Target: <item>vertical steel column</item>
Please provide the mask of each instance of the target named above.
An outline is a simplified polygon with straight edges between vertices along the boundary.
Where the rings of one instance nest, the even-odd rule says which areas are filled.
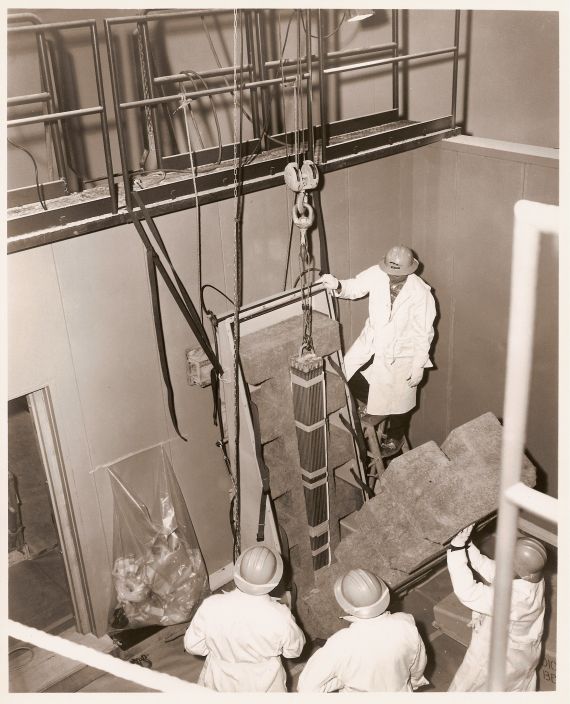
[[[314,160],[314,131],[312,109],[312,53],[311,38],[312,22],[311,9],[308,7],[306,17],[306,51],[308,76],[307,85],[307,122],[308,144],[308,160]]]
[[[255,63],[255,58],[253,28],[252,10],[245,10],[246,46],[248,66],[249,66],[249,79],[251,83],[257,80],[257,71]],[[260,131],[258,105],[258,93],[257,88],[250,89],[251,101],[253,135],[256,138],[260,138]]]
[[[455,17],[454,42],[455,49],[453,57],[453,67],[452,90],[452,105],[451,109],[452,117],[452,127],[455,128],[456,124],[456,114],[457,94],[458,72],[459,43],[460,27],[460,10],[455,10]]]
[[[261,20],[261,10],[254,10],[256,17],[256,43],[258,60],[259,76],[260,80],[264,81],[266,76],[265,69],[265,54],[263,48],[263,26]],[[262,148],[266,150],[269,148],[269,144],[268,133],[270,129],[270,125],[271,121],[269,112],[270,108],[267,102],[267,87],[261,87],[260,91],[262,114],[262,128],[260,136],[262,139]]]
[[[152,64],[149,51],[149,39],[148,26],[147,22],[139,22],[138,27],[140,27],[143,46],[143,56],[144,64],[143,70],[146,70],[149,96],[144,97],[156,98],[155,93],[154,78],[152,68]],[[151,121],[154,134],[154,143],[157,167],[162,168],[162,160],[160,144],[160,127],[156,112],[156,106],[152,105],[150,108],[151,112]]]
[[[325,70],[325,61],[326,51],[324,37],[324,17],[322,9],[318,9],[318,31],[319,75],[320,111],[321,133],[321,163],[326,163],[327,127],[327,113],[326,102],[327,98]]]
[[[38,32],[37,38],[38,47],[41,79],[45,81],[45,90],[49,93],[50,97],[46,102],[48,112],[56,112],[58,109],[55,102],[55,91],[50,69],[49,51],[46,38],[44,32]],[[65,180],[66,186],[68,181],[67,174],[67,166],[62,145],[60,127],[59,121],[50,121],[50,129],[53,145],[57,169],[60,177]]]
[[[104,19],[108,56],[111,78],[115,116],[119,149],[124,188],[124,196],[128,210],[132,208],[132,203],[128,167],[128,158],[122,122],[121,98],[119,90],[119,76],[115,59],[111,27],[109,19]]]
[[[114,176],[109,137],[109,133],[103,84],[97,32],[95,23],[90,25],[90,33],[93,53],[96,84],[99,105],[103,108],[100,114],[100,119],[104,153],[112,212],[117,214],[118,208],[118,203],[114,180]]]
[[[392,68],[393,109],[398,110],[399,114],[399,63],[394,61]],[[392,41],[395,45],[392,55],[395,59],[398,56],[399,50],[399,15],[398,10],[392,10]]]

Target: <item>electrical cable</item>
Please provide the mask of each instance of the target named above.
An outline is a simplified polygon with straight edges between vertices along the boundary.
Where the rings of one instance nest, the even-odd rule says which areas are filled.
[[[214,313],[205,306],[204,298],[203,293],[206,288],[210,288],[214,290],[226,299],[229,303],[233,305],[234,301],[222,291],[214,285],[210,284],[205,284],[201,286],[200,293],[200,299],[202,308],[205,313],[209,316]]]
[[[222,138],[220,125],[218,117],[218,112],[212,95],[208,95],[214,117],[216,128],[218,144],[218,157],[217,164],[221,163],[222,157]],[[194,74],[202,83],[205,89],[208,90],[209,88],[208,84],[200,73],[192,69],[188,69],[180,72],[190,77],[194,86],[195,84],[190,74]]]
[[[283,288],[284,292],[287,288],[287,279],[289,271],[289,266],[291,254],[292,239],[293,237],[294,224],[291,215],[290,218],[290,230],[288,246],[286,267]],[[285,193],[286,198],[287,200],[287,193]]]
[[[192,108],[191,103],[192,99],[188,99],[184,84],[181,80],[179,83],[179,90],[184,95],[184,99],[176,110],[172,114],[174,115],[179,108],[188,108],[201,148],[204,149],[205,145]],[[184,73],[190,81],[192,81],[194,92],[197,92],[197,86],[192,76],[186,71],[180,73]]]
[[[321,271],[319,267],[309,267],[300,272],[299,276],[297,278],[294,283],[293,288],[295,288],[302,277],[303,277],[310,272],[316,271],[319,272]],[[309,289],[312,284],[309,284]]]
[[[223,67],[220,60],[215,48],[208,28],[203,15],[201,17],[202,24],[208,40],[212,53],[217,64],[218,68],[222,69]],[[245,109],[241,103],[240,107],[243,111],[246,118],[252,123],[253,119]],[[229,83],[225,76],[221,76],[227,86],[229,87]],[[233,91],[230,92],[233,98]]]
[[[337,27],[333,31],[328,34],[323,36],[323,39],[327,39],[333,36],[340,30],[346,19],[347,10],[345,10]],[[302,16],[302,22],[306,32],[305,20]],[[318,39],[318,35],[313,35],[309,35],[313,38]]]
[[[38,168],[36,160],[33,155],[29,150],[7,138],[8,143],[13,147],[22,151],[27,154],[32,161],[34,167],[36,187],[38,198],[42,208],[47,211],[48,209],[43,193],[43,184],[40,184],[39,179],[39,175]]]

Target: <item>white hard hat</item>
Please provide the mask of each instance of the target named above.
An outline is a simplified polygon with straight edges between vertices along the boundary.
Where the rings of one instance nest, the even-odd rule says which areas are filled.
[[[419,267],[419,261],[415,258],[411,249],[404,245],[396,245],[389,249],[384,258],[379,264],[380,268],[387,274],[397,276],[405,276],[411,274]]]
[[[283,561],[279,553],[264,545],[256,545],[245,550],[238,558],[234,566],[234,582],[239,590],[248,594],[257,595],[267,594],[279,584],[283,573]]]
[[[388,586],[374,574],[364,569],[353,569],[337,580],[334,586],[335,597],[340,606],[349,614],[362,618],[372,618],[378,616],[384,612],[388,606],[390,599]]]

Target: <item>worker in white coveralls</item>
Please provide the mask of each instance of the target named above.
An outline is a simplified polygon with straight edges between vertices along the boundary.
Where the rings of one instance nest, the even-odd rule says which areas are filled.
[[[352,624],[332,635],[323,646],[311,656],[300,676],[298,684],[298,692],[400,692],[411,691],[429,683],[423,675],[427,660],[425,648],[412,616],[405,613],[391,613],[386,611],[390,600],[389,590],[386,584],[372,573],[362,569],[354,569],[338,579],[333,588],[337,602],[349,615],[343,617]]]
[[[354,279],[340,280],[330,274],[324,274],[319,280],[338,297],[352,299],[369,296],[369,315],[359,336],[347,352],[344,359],[347,380],[354,396],[366,405],[363,414],[363,419],[376,424],[390,415],[390,425],[382,449],[386,456],[399,450],[408,427],[411,413],[416,404],[417,387],[423,377],[425,369],[433,366],[429,356],[430,347],[434,336],[433,324],[436,313],[435,303],[430,287],[415,273],[419,263],[409,248],[402,244],[391,248],[379,263],[359,273]]]
[[[539,665],[545,608],[544,594],[545,586],[542,574],[547,558],[546,550],[540,542],[530,537],[522,537],[516,541],[514,560],[514,574],[506,660],[506,691],[536,691],[536,670]],[[493,583],[495,572],[495,562],[480,553],[477,547],[469,540],[473,525],[461,531],[452,539],[450,548],[447,552],[447,563],[455,594],[464,605],[473,610],[470,625],[473,629],[470,645],[448,691],[487,691],[487,681],[490,649],[493,600]],[[491,585],[487,585],[475,580],[471,567]]]
[[[184,636],[184,647],[187,652],[207,657],[197,684],[222,692],[286,692],[286,676],[280,657],[293,658],[299,656],[306,640],[288,608],[268,595],[279,583],[283,572],[283,562],[280,555],[272,549],[260,545],[248,549],[239,556],[234,567],[234,581],[237,588],[233,591],[210,596],[200,606]]]

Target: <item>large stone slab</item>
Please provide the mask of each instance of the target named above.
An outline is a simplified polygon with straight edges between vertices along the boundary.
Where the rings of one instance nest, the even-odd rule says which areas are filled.
[[[252,333],[242,336],[240,343],[240,358],[245,378],[248,383],[256,385],[279,374],[280,371],[289,370],[289,358],[298,354],[302,340],[303,324],[302,316],[295,316]],[[318,356],[326,356],[340,349],[340,331],[338,322],[321,313],[314,311],[312,329],[315,352]]]
[[[339,563],[346,571],[356,568],[368,569],[380,577],[390,586],[395,586],[405,580],[409,576],[404,571],[393,568],[390,564],[390,558],[386,556],[378,535],[365,533],[359,531],[352,534],[343,539],[335,551],[335,556]]]
[[[346,404],[346,395],[344,382],[342,380],[337,374],[327,371],[325,373],[326,394],[327,400],[327,416],[343,408]]]
[[[328,464],[329,470],[333,470],[354,458],[355,454],[353,440],[352,436],[349,431],[332,424],[329,425],[328,448]]]
[[[279,525],[283,527],[288,536],[289,547],[293,547],[299,545],[303,549],[309,549],[309,537],[304,495],[301,487],[287,492],[274,501],[275,508]]]
[[[345,573],[344,568],[337,564],[333,565],[316,573],[315,578],[315,587],[304,594],[297,600],[297,620],[304,631],[312,639],[318,638],[325,639],[343,627],[347,627],[349,623],[342,619],[343,611],[334,598],[334,582]]]
[[[499,473],[501,464],[502,433],[504,429],[494,413],[488,412],[452,430],[441,446],[442,451],[451,459],[459,463],[466,458],[476,457],[478,461]],[[536,483],[536,469],[527,457],[523,455],[522,464],[521,481],[532,488]]]
[[[258,407],[260,438],[261,443],[265,444],[282,435],[287,429],[291,423],[292,409],[289,375],[279,374],[278,376],[267,380],[261,384],[250,388],[251,401]]]
[[[300,482],[300,473],[299,458],[296,438],[289,435],[280,437],[263,446],[262,450],[264,460],[269,470],[270,476],[271,497],[276,498],[296,485]]]

